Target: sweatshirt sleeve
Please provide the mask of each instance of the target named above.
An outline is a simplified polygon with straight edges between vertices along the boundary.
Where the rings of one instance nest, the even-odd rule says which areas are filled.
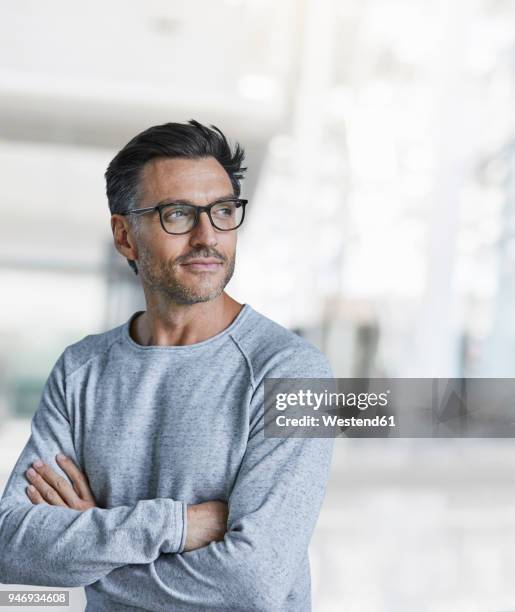
[[[161,553],[181,552],[184,546],[186,503],[166,498],[140,500],[133,506],[122,506],[106,509],[96,507],[83,511],[45,503],[33,504],[26,494],[28,483],[25,473],[35,459],[41,458],[58,474],[69,480],[65,472],[60,468],[55,459],[56,454],[61,452],[72,458],[80,468],[74,448],[70,422],[67,415],[64,362],[65,350],[55,364],[46,382],[40,402],[31,422],[31,434],[10,475],[0,501],[0,583],[68,587],[84,586],[95,582],[113,570],[129,563],[148,563],[157,559]]]
[[[145,608],[151,602],[155,609],[183,612],[243,610],[282,612],[302,561],[308,553],[308,546],[324,499],[334,443],[332,438],[273,438],[264,436],[264,375],[253,391],[250,409],[250,426],[247,446],[229,501],[228,529],[224,539],[195,550],[178,554],[163,554],[150,564],[127,566],[115,570],[99,582],[98,589],[113,600],[125,605]],[[276,378],[333,378],[331,368],[323,353],[314,348],[291,351],[287,354],[278,355],[265,376]]]

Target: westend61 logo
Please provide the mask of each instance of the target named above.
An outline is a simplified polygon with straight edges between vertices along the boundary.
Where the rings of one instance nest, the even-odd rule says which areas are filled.
[[[384,407],[388,405],[390,390],[380,393],[374,393],[366,392],[358,393],[350,392],[346,393],[328,392],[326,388],[325,392],[319,393],[314,392],[311,390],[300,390],[296,392],[276,394],[276,410],[284,410],[290,407],[310,407],[314,410],[318,410],[322,405],[325,407],[330,406],[353,407],[363,411],[371,407]]]

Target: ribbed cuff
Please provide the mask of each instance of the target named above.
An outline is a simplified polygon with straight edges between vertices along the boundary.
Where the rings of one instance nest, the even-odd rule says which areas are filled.
[[[179,553],[183,551],[186,540],[186,512],[187,506],[186,502],[173,500],[168,498],[162,498],[168,510],[165,519],[165,536],[161,548],[161,552],[166,553]]]
[[[187,512],[188,504],[185,502],[180,502],[182,505],[182,535],[179,547],[178,553],[182,553],[185,547],[187,536],[188,521],[187,520]]]

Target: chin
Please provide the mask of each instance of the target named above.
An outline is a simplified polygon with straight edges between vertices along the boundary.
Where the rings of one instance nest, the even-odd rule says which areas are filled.
[[[202,288],[202,290],[197,287],[192,287],[184,286],[184,293],[188,295],[193,302],[204,302],[211,301],[217,298],[224,290],[224,286],[220,286],[206,287]]]
[[[194,305],[192,304],[209,302],[214,300],[220,295],[219,293],[215,294],[209,293],[211,294],[192,295],[188,296],[184,302],[184,303]]]

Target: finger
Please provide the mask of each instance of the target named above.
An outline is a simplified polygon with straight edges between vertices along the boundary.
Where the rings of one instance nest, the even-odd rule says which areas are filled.
[[[39,492],[38,491],[33,485],[28,485],[30,486],[26,487],[26,492],[29,498],[32,502],[33,504],[37,504],[46,503]]]
[[[82,500],[94,502],[95,500],[86,475],[79,469],[72,459],[66,456],[62,455],[62,459],[59,454],[55,457],[59,465],[68,476],[73,485],[73,488]]]
[[[27,472],[27,477],[31,484],[35,487],[42,498],[45,501],[51,505],[65,506],[67,505],[58,492],[34,469],[30,468]]]
[[[33,463],[33,467],[41,478],[52,488],[69,507],[77,509],[80,508],[81,500],[67,479],[62,476],[57,474],[50,466],[44,463],[40,466],[36,466],[36,463]]]

